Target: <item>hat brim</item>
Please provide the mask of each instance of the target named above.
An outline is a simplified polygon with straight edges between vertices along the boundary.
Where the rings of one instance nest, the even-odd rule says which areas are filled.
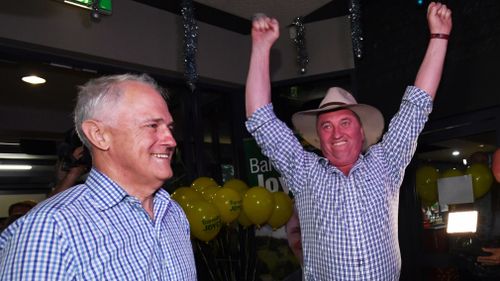
[[[384,130],[384,120],[383,116],[379,110],[372,106],[364,104],[355,104],[351,105],[333,105],[322,108],[303,111],[295,113],[292,117],[292,122],[298,132],[308,143],[317,148],[321,149],[319,138],[317,134],[316,127],[317,115],[322,112],[337,110],[345,108],[350,110],[357,114],[361,122],[365,137],[365,140],[363,144],[363,151],[365,151],[372,145],[378,142]]]

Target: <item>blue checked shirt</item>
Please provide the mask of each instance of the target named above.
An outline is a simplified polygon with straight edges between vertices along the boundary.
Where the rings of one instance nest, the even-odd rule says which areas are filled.
[[[370,147],[365,154],[361,155],[347,176],[323,158],[314,153],[305,151],[290,129],[273,114],[273,105],[269,104],[257,110],[247,122],[247,128],[262,149],[262,153],[270,158],[275,168],[279,171],[295,197],[301,225],[304,260],[304,280],[321,280],[326,281],[343,280],[377,280],[384,281],[399,280],[401,261],[398,239],[398,212],[399,188],[403,180],[405,168],[409,163],[416,149],[417,139],[432,109],[432,102],[428,94],[418,88],[410,86],[406,91],[399,111],[393,118],[381,142]]]
[[[99,171],[92,169],[85,183],[72,188],[40,203],[26,215],[15,222],[0,235],[0,280],[18,281],[43,280],[134,280],[196,280],[196,272],[188,222],[182,210],[169,196],[165,190],[159,188],[154,198],[154,221],[143,209],[139,200],[130,196],[119,186]]]

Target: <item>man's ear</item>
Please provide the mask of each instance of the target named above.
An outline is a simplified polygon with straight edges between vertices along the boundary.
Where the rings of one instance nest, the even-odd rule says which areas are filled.
[[[106,126],[102,122],[94,120],[87,120],[82,123],[82,128],[84,133],[87,138],[91,143],[93,147],[100,150],[104,150],[104,151],[109,149],[110,141],[106,133]]]

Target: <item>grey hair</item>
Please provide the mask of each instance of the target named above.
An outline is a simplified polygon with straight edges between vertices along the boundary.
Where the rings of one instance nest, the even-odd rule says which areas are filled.
[[[125,74],[105,76],[93,79],[92,79],[83,85],[78,87],[78,94],[77,101],[74,112],[74,123],[76,131],[83,144],[88,148],[91,149],[90,142],[83,132],[82,125],[84,121],[95,118],[105,110],[110,110],[119,100],[123,93],[123,88],[121,87],[124,82],[139,82],[148,85],[154,89],[166,100],[168,96],[166,90],[159,86],[155,80],[146,74]]]

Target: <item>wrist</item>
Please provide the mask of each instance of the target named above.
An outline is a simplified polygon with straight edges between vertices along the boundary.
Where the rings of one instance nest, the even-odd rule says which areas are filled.
[[[260,44],[262,45],[256,45],[252,46],[252,53],[258,54],[261,55],[267,56],[269,55],[271,51],[272,45],[264,45]]]
[[[431,33],[430,35],[430,39],[439,39],[448,40],[449,38],[449,34],[441,33]]]

